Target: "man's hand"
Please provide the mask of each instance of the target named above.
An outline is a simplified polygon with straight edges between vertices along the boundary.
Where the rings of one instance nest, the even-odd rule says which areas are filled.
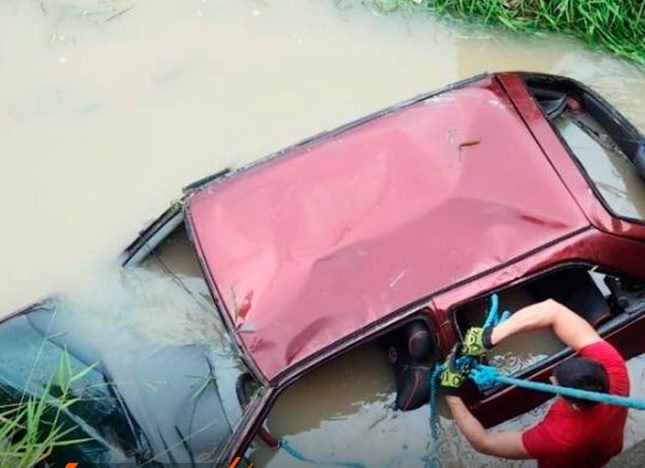
[[[459,363],[459,357],[461,357],[461,352],[462,345],[459,343],[455,343],[445,362],[444,366],[445,366],[440,376],[441,386],[450,394],[455,394],[461,386],[467,379],[470,371],[470,364]]]
[[[485,323],[482,327],[472,327],[468,329],[464,338],[462,353],[466,355],[479,358],[484,356],[488,350],[493,348],[492,334],[494,328],[503,323],[510,317],[511,312],[505,309],[500,316],[498,294],[491,294],[491,303]]]
[[[471,327],[466,333],[464,338],[462,351],[464,355],[479,357],[483,356],[486,352],[492,348],[491,336],[493,327]]]

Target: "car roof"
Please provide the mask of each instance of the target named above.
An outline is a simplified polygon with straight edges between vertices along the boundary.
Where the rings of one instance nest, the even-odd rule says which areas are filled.
[[[394,108],[291,149],[210,184],[187,199],[187,211],[196,246],[243,348],[269,381],[338,341],[392,314],[411,303],[519,257],[589,225],[493,74]]]

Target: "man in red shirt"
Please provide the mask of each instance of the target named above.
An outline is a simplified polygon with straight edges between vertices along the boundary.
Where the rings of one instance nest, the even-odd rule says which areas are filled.
[[[627,408],[575,399],[558,397],[542,421],[532,428],[522,431],[493,432],[485,430],[457,395],[447,395],[446,400],[456,423],[468,441],[477,451],[502,458],[517,459],[537,459],[539,468],[574,467],[594,468],[603,466],[622,450],[624,429],[627,416]],[[580,356],[571,358],[557,365],[551,378],[552,383],[563,386],[624,396],[629,396],[629,378],[624,360],[610,344],[602,339],[590,324],[574,312],[553,300],[547,300],[521,309],[497,326],[485,328],[470,328],[464,338],[463,353],[478,357],[509,336],[541,328],[551,327],[560,340],[575,351]],[[450,390],[459,387],[466,377],[447,369],[442,376],[442,385]]]

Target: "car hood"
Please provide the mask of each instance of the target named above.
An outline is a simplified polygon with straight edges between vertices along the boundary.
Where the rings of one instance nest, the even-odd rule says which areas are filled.
[[[589,225],[495,77],[488,76],[459,87],[422,97],[282,152],[273,157],[208,185],[187,200],[188,221],[203,263],[243,347],[269,381],[318,352],[419,299],[483,273],[569,235]]]

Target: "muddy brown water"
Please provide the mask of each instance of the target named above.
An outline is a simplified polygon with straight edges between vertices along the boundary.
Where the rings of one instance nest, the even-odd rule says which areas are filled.
[[[645,75],[634,67],[566,40],[547,38],[520,38],[434,22],[427,18],[382,17],[351,1],[279,0],[260,1],[166,0],[51,0],[33,1],[5,0],[0,3],[0,198],[2,210],[0,308],[2,315],[54,290],[73,290],[104,268],[147,220],[155,216],[187,183],[225,167],[243,164],[324,129],[328,129],[411,96],[484,71],[520,69],[569,75],[595,87],[641,129],[645,131]],[[394,388],[390,371],[379,350],[367,347],[334,361],[286,391],[267,420],[271,429],[317,457],[341,459],[360,454],[363,462],[381,466],[418,466],[430,443],[427,407],[407,414],[391,410]],[[448,419],[443,418],[440,451],[444,466],[533,466],[531,462],[505,462],[475,454]],[[272,452],[253,449],[254,466],[299,466],[284,451]],[[627,446],[645,439],[645,415],[632,411],[627,430]],[[644,397],[645,361],[642,357],[629,361],[634,395]],[[614,465],[643,466],[642,443],[618,458]],[[549,339],[539,335],[522,343],[524,354],[544,348]],[[541,410],[503,425],[516,430],[538,419]],[[176,326],[177,316],[155,313]],[[611,173],[602,182],[611,186]]]

